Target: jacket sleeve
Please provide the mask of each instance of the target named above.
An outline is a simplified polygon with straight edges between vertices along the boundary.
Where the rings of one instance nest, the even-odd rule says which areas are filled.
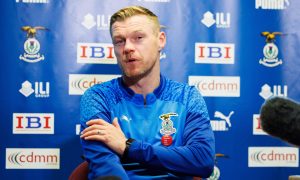
[[[83,152],[84,156],[89,164],[89,179],[94,179],[98,177],[111,175],[120,177],[122,179],[129,179],[124,169],[121,164],[119,157],[111,150],[107,146],[101,142],[93,141],[87,141],[81,138],[81,143],[83,148]],[[105,103],[104,98],[105,95],[97,91],[97,92],[90,88],[85,93],[81,98],[80,109],[80,115],[81,131],[87,127],[86,122],[92,119],[100,118],[106,121],[111,123],[111,119],[109,111],[109,107],[107,103]]]
[[[183,135],[183,146],[179,147],[169,147],[155,146],[145,142],[138,141],[134,141],[130,147],[128,155],[129,159],[140,163],[148,167],[161,168],[176,172],[203,177],[201,178],[209,177],[213,171],[215,155],[215,144],[214,135],[211,127],[206,105],[203,98],[195,88],[192,89],[188,99],[186,122]]]

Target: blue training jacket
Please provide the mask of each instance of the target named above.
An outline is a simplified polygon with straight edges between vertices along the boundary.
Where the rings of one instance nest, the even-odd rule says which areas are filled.
[[[95,85],[87,90],[82,97],[81,102],[81,130],[87,127],[86,122],[92,119],[100,118],[110,123],[116,117],[126,137],[135,139],[129,149],[128,158],[131,163],[122,164],[118,155],[116,154],[103,143],[96,141],[81,140],[85,157],[89,164],[89,179],[93,179],[100,176],[117,176],[123,179],[164,179],[173,178],[188,179],[193,176],[208,177],[213,172],[215,149],[215,141],[208,114],[206,105],[204,100],[196,88],[170,80],[161,75],[159,87],[155,89],[153,93],[148,94],[145,102],[142,94],[136,94],[122,82],[122,78],[118,78],[104,83]],[[167,146],[162,143],[162,137],[168,135],[172,137],[172,144]]]

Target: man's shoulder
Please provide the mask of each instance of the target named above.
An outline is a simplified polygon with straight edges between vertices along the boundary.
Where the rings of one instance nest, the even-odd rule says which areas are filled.
[[[99,102],[105,101],[108,102],[115,102],[117,98],[118,97],[120,96],[120,92],[119,88],[118,79],[114,79],[98,84],[96,84],[85,91],[82,97],[82,101],[91,101],[91,100]]]
[[[166,78],[166,89],[170,91],[181,91],[185,93],[189,93],[194,87],[189,85],[186,83],[181,82],[169,79]]]
[[[198,93],[200,93],[194,88],[196,87],[191,86],[186,83],[179,82],[174,80],[166,79],[166,81],[164,89],[161,95],[161,98],[165,100],[169,100],[179,102],[185,104],[187,103],[191,95],[191,94]]]
[[[101,84],[96,84],[91,87],[85,91],[88,93],[111,93],[109,94],[116,92],[117,92],[118,86],[118,78],[117,78],[115,79],[114,79],[100,83]]]

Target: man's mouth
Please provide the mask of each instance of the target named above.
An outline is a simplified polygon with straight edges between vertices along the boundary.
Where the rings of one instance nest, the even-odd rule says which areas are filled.
[[[127,63],[131,63],[136,61],[138,60],[134,58],[130,58],[126,60]]]

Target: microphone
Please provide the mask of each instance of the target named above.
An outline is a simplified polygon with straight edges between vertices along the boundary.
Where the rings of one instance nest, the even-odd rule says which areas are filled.
[[[292,100],[285,98],[275,97],[268,100],[262,105],[260,115],[261,125],[263,130],[270,135],[276,137],[293,145],[300,146],[300,104]]]

